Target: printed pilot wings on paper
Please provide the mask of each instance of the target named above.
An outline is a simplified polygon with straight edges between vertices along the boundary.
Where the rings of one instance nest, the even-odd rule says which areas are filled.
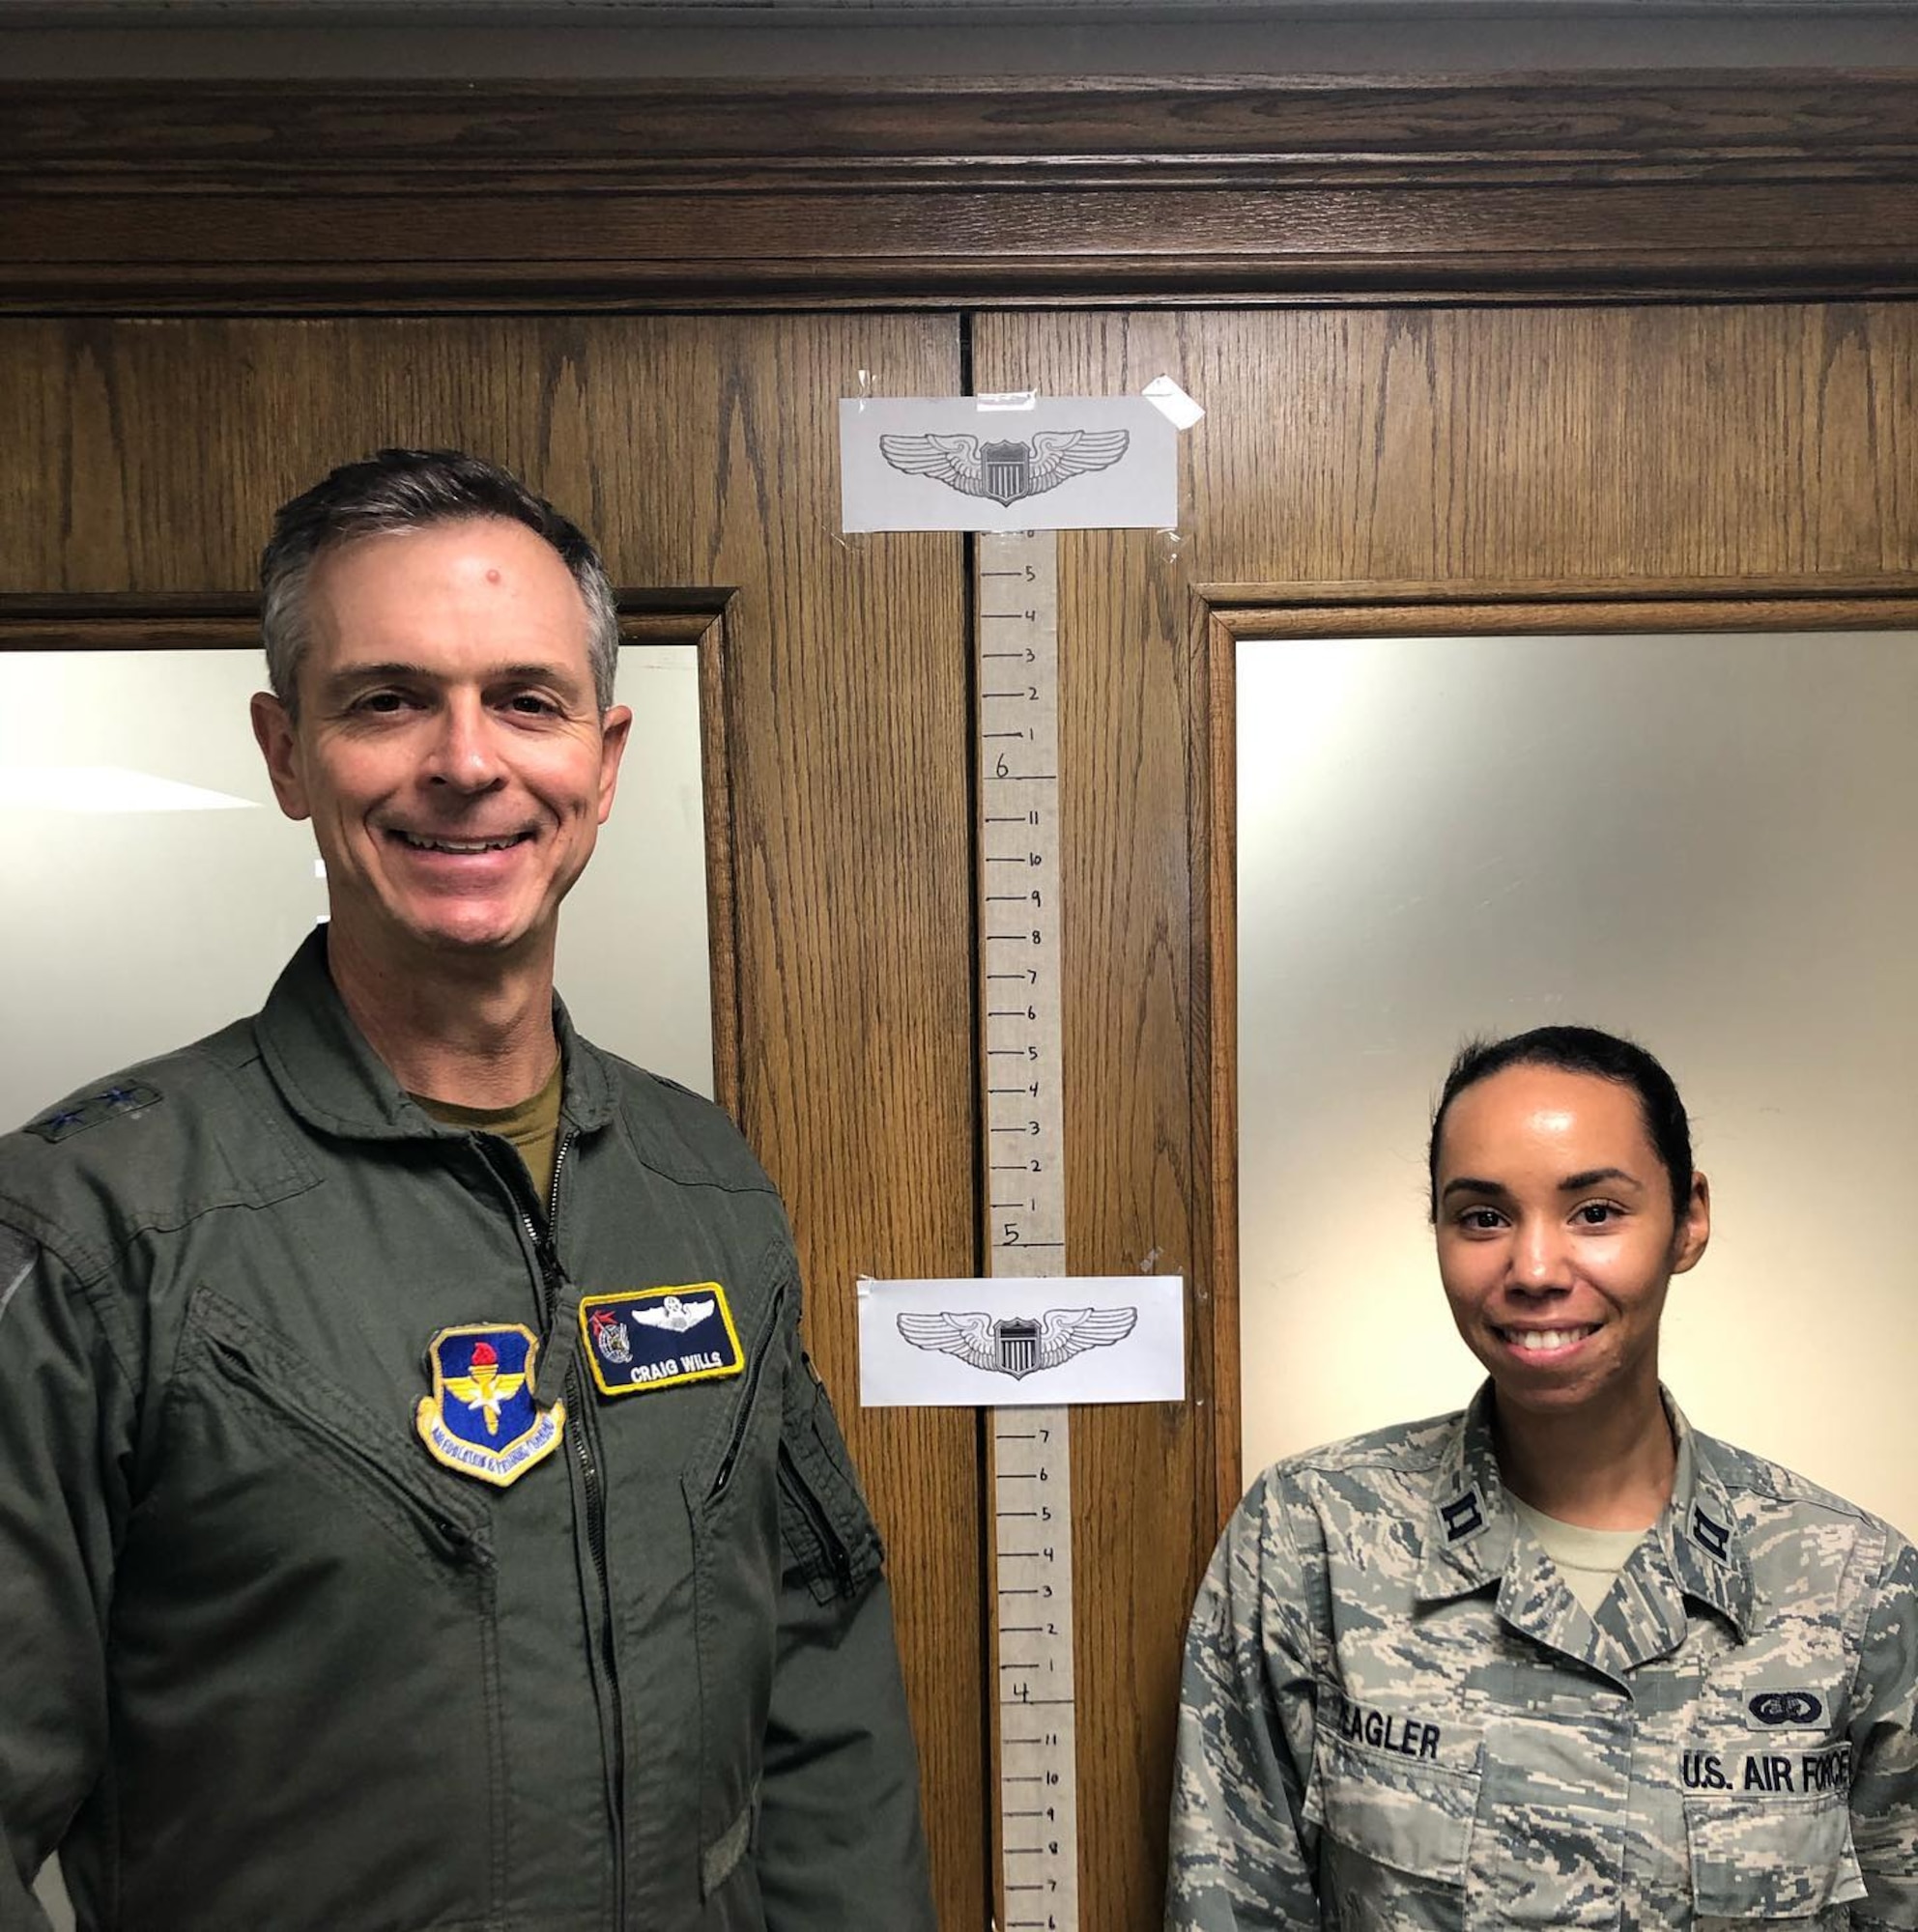
[[[1183,1400],[1184,1390],[1183,1279],[1175,1275],[859,1282],[861,1402],[868,1406],[1006,1406]]]
[[[1177,431],[1159,405],[1143,397],[848,399],[841,401],[842,525],[846,531],[954,529],[994,531],[1045,528],[1173,527],[1177,521]]]

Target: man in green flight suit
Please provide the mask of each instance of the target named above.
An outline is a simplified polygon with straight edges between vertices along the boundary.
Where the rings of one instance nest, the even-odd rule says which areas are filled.
[[[610,810],[631,714],[612,697],[617,624],[605,571],[580,531],[501,470],[455,452],[389,451],[342,469],[282,509],[262,564],[271,693],[255,698],[253,722],[281,808],[312,823],[326,868],[331,918],[294,956],[258,1016],[69,1097],[0,1147],[0,1925],[43,1923],[29,1889],[58,1848],[83,1926],[155,1932],[910,1932],[932,1926],[916,1778],[878,1544],[826,1396],[799,1344],[800,1282],[780,1200],[734,1129],[711,1105],[581,1040],[552,991],[558,912]]]

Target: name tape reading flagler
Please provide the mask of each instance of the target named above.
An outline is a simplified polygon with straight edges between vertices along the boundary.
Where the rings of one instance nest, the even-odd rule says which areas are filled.
[[[967,530],[985,532],[1061,528],[1174,527],[1178,520],[1177,434],[1204,413],[1169,378],[1161,377],[1141,397],[1041,397],[1035,393],[948,398],[853,398],[841,401],[842,526],[846,531]]]
[[[1171,1275],[863,1281],[857,1283],[862,1406],[996,1406],[1183,1401],[1185,1393],[1184,1278]]]

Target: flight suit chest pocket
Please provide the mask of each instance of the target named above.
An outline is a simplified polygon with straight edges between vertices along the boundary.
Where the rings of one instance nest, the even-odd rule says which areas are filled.
[[[1306,1809],[1321,1829],[1321,1893],[1329,1924],[1362,1932],[1383,1932],[1409,1924],[1434,1928],[1463,1927],[1469,1853],[1480,1784],[1477,1747],[1456,1724],[1436,1722],[1425,1715],[1363,1705],[1333,1693],[1328,1703],[1331,1735],[1322,1735]]]
[[[193,1296],[171,1377],[152,1480],[129,1522],[115,1586],[118,1753],[128,1769],[124,1841],[168,1844],[129,1924],[302,1927],[491,1922],[509,1888],[505,1729],[496,1561],[487,1504],[455,1475],[434,1467],[396,1416],[385,1415],[282,1335],[204,1286]],[[231,1834],[181,1822],[252,1818],[326,1820],[326,1832],[275,1831],[272,1857],[233,1858]],[[380,1874],[377,1914],[364,1883]],[[327,1848],[354,1847],[344,1865]]]

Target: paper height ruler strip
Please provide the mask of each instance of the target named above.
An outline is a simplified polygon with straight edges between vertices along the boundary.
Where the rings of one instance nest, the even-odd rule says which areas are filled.
[[[977,605],[982,884],[980,947],[990,1270],[994,1276],[1052,1277],[1066,1270],[1061,1016],[1056,536],[1049,531],[979,536]],[[995,1408],[991,1420],[1000,1867],[1006,1932],[1077,1932],[1077,1850],[1070,1448],[1066,1408]]]

